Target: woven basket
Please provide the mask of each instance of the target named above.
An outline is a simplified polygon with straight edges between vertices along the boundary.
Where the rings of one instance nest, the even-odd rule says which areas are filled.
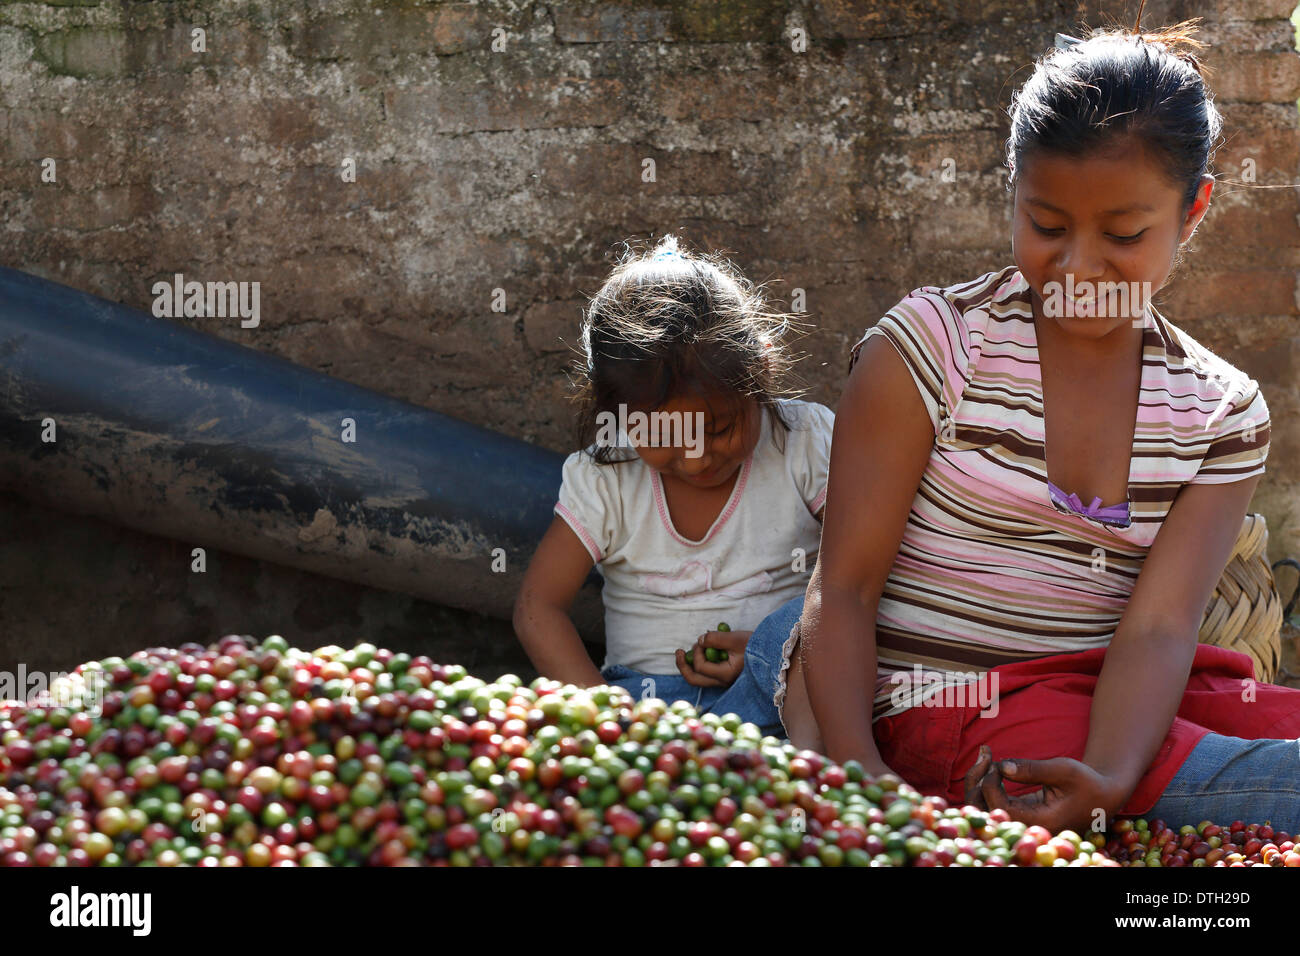
[[[1209,602],[1199,633],[1198,641],[1246,653],[1254,660],[1256,680],[1273,682],[1281,663],[1281,627],[1283,619],[1283,606],[1267,556],[1267,530],[1263,515],[1250,513],[1246,515],[1229,560]]]

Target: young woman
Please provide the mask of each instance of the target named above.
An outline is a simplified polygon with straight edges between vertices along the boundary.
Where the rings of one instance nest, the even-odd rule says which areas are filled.
[[[786,652],[799,648],[777,696],[791,740],[878,772],[894,771],[922,791],[1008,809],[1016,818],[1055,829],[1104,825],[1112,813],[1152,814],[1178,826],[1206,818],[1267,820],[1294,832],[1300,820],[1300,691],[1254,683],[1247,655],[1196,643],[1204,609],[1232,548],[1267,458],[1270,418],[1257,384],[1162,317],[1147,301],[1165,282],[1208,207],[1215,179],[1207,172],[1221,124],[1183,27],[1149,36],[1103,32],[1044,57],[1013,101],[1008,155],[1013,192],[1013,264],[949,288],[920,287],[895,307],[857,344],[835,425],[821,554]]]

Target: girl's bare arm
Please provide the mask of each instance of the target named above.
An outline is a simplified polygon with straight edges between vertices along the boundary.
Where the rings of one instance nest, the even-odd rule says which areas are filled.
[[[513,611],[514,629],[529,658],[540,674],[549,678],[582,686],[593,686],[605,683],[599,670],[587,652],[570,617],[571,605],[595,563],[575,532],[557,515],[542,539],[527,569]]]

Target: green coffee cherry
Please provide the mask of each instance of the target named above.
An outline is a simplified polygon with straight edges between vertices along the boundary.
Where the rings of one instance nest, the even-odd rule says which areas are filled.
[[[729,660],[729,653],[723,649],[709,647],[705,649],[705,657],[708,662],[715,663],[723,662]],[[687,650],[685,655],[688,665],[693,668],[695,667],[694,656],[694,648]],[[731,629],[727,623],[723,622],[717,626],[716,630],[720,632],[729,632]]]
[[[710,647],[706,649],[706,658],[709,662],[718,663],[729,660],[729,653],[723,649]],[[727,623],[723,622],[716,627],[717,632],[730,632],[731,628]]]

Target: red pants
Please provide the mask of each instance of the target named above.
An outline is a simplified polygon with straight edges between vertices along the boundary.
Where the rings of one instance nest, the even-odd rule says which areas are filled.
[[[951,707],[913,707],[898,715],[877,720],[874,733],[883,760],[917,790],[960,804],[965,802],[965,774],[974,763],[982,744],[989,744],[994,760],[1069,757],[1082,760],[1087,740],[1093,691],[1105,654],[1105,648],[1072,654],[1058,655],[997,667],[998,713],[993,717],[981,717],[978,705]],[[1254,672],[1249,655],[1202,643],[1196,651],[1189,680],[1177,714],[1163,744],[1121,813],[1139,815],[1150,811],[1199,740],[1208,732],[1248,739],[1300,738],[1300,690],[1260,682],[1253,685],[1254,701],[1243,701]],[[1007,783],[1008,794],[1021,794],[1035,787]],[[1142,692],[1140,677],[1134,680],[1134,692]]]

